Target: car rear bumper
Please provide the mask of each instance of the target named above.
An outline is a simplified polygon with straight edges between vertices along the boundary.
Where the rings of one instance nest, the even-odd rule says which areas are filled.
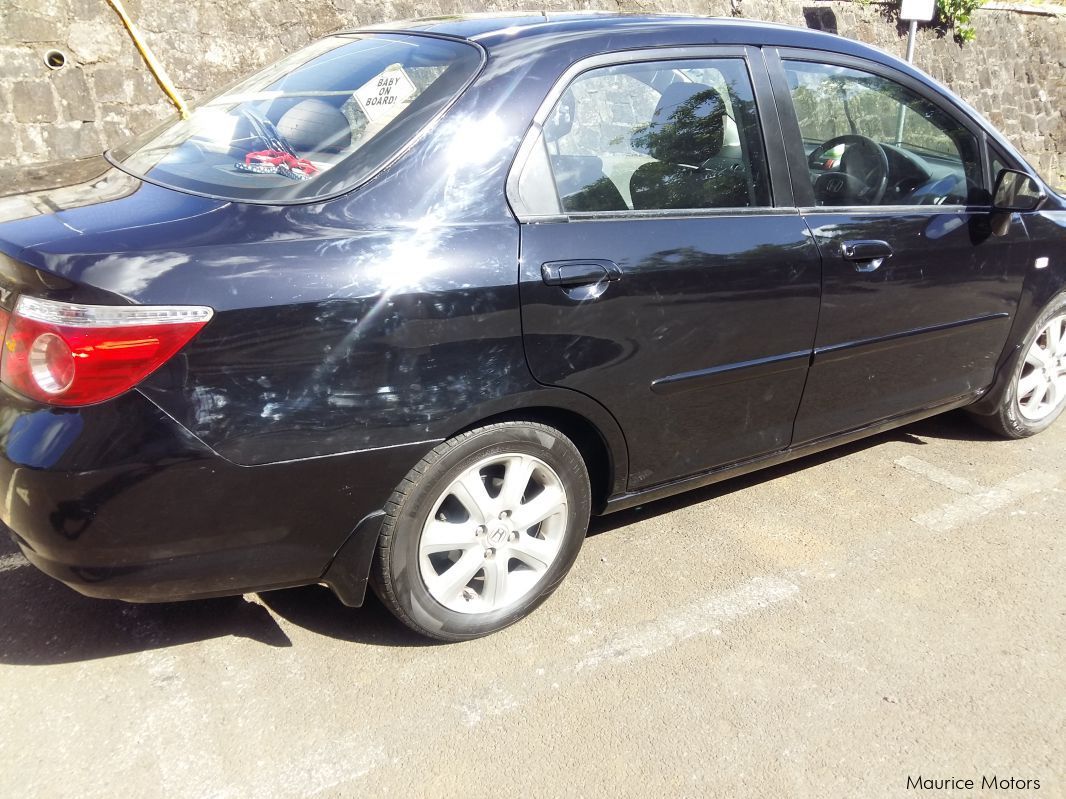
[[[65,411],[38,405],[0,389],[0,519],[33,565],[85,595],[139,602],[166,601],[241,593],[323,581],[329,582],[348,605],[361,601],[376,536],[376,514],[404,474],[433,444],[427,443],[247,467],[223,459],[136,391],[94,407]]]

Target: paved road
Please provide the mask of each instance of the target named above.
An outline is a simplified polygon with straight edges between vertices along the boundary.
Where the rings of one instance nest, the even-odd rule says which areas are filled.
[[[993,441],[960,415],[947,416],[801,462],[598,521],[569,580],[534,618],[492,638],[461,645],[427,647],[398,628],[376,602],[360,610],[344,609],[320,588],[169,606],[130,606],[85,599],[37,574],[4,544],[0,559],[0,796],[157,797],[454,796],[470,797],[707,795],[727,797],[1066,796],[1066,421],[1033,441]],[[905,785],[917,778],[989,778],[1040,779],[1039,791],[918,791]]]

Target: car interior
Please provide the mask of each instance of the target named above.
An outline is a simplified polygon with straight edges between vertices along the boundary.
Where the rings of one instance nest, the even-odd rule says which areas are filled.
[[[544,126],[543,134],[562,209],[569,213],[641,210],[744,207],[758,204],[756,195],[757,181],[752,179],[750,148],[742,141],[734,111],[740,100],[730,96],[730,84],[716,72],[720,88],[695,80],[684,69],[663,69],[623,76],[638,79],[654,99],[639,121],[608,119],[611,127],[627,126],[627,135],[616,136],[598,153],[573,134],[576,127],[603,124],[604,120],[582,118],[604,109],[604,101],[578,103],[573,86],[565,92]],[[611,166],[605,166],[603,149],[610,150]],[[629,106],[611,102],[608,96],[606,108]]]
[[[737,87],[747,79],[730,79],[706,62],[650,69],[633,65],[601,70],[602,78],[581,76],[565,91],[542,130],[562,212],[573,213],[732,208],[769,204],[763,185],[761,144],[752,101],[737,96]],[[817,205],[955,205],[987,201],[976,140],[939,108],[895,83],[878,76],[823,64],[804,63],[786,65]],[[738,125],[738,110],[748,113]]]
[[[630,208],[617,185],[606,175],[602,158],[591,153],[565,154],[558,152],[560,141],[570,133],[574,126],[576,107],[576,100],[572,90],[567,90],[549,119],[544,126],[543,135],[549,150],[549,160],[562,206],[566,211],[623,211]]]
[[[335,35],[294,55],[303,61],[295,66],[283,62],[207,101],[186,121],[152,133],[116,155],[135,171],[152,174],[157,180],[207,191],[212,189],[247,191],[251,196],[276,188],[285,189],[320,176],[366,149],[388,148],[404,132],[419,128],[447,99],[458,91],[464,78],[476,68],[476,50],[426,39],[414,46],[406,42]],[[360,153],[358,161],[374,162]]]
[[[726,113],[726,106],[721,94],[710,86],[697,83],[676,82],[669,85],[660,97],[650,124],[634,132],[632,142],[634,149],[644,152],[655,160],[638,167],[629,181],[634,210],[743,207],[754,204],[753,191],[738,142],[733,153],[724,153],[726,119],[730,121],[732,130],[736,131],[736,124]]]
[[[976,139],[938,107],[893,81],[857,70],[807,62],[786,62],[785,68],[807,158],[817,205],[955,205],[986,200]]]
[[[770,204],[761,137],[747,75],[738,58],[609,67],[580,76],[566,89],[542,130],[561,211],[573,213],[739,208]],[[413,47],[401,43],[353,41],[340,46],[327,40],[324,50],[289,72],[261,75],[206,102],[190,119],[158,135],[130,156],[134,171],[155,171],[157,179],[207,191],[214,187],[250,193],[295,190],[293,184],[311,181],[365,150],[388,149],[401,127],[412,129],[458,87],[455,80],[440,79],[454,71],[455,50],[434,42]],[[975,139],[935,106],[888,80],[862,72],[818,63],[788,62],[785,67],[800,127],[816,205],[952,205],[987,201]],[[389,107],[363,107],[380,99],[369,97],[381,83],[390,86]],[[371,164],[373,157],[362,152],[354,160]]]

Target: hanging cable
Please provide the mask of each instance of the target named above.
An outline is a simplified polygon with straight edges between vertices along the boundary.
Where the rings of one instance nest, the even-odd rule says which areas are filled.
[[[154,77],[167,96],[177,108],[183,119],[188,119],[190,114],[188,107],[178,90],[174,86],[161,63],[157,60],[149,47],[142,37],[138,29],[126,12],[121,0],[108,0],[108,2],[120,17],[130,36]]]

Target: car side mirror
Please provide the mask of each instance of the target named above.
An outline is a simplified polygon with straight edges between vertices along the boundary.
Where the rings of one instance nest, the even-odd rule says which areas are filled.
[[[994,189],[991,219],[991,227],[994,235],[1003,236],[1009,231],[1013,212],[1028,212],[1037,210],[1046,202],[1047,196],[1036,180],[1028,174],[1017,170],[1002,169],[997,176]]]
[[[1026,173],[1017,170],[1007,169],[1002,169],[997,176],[993,197],[993,211],[1021,212],[1034,211],[1040,208],[1046,200],[1047,196],[1035,179]]]

